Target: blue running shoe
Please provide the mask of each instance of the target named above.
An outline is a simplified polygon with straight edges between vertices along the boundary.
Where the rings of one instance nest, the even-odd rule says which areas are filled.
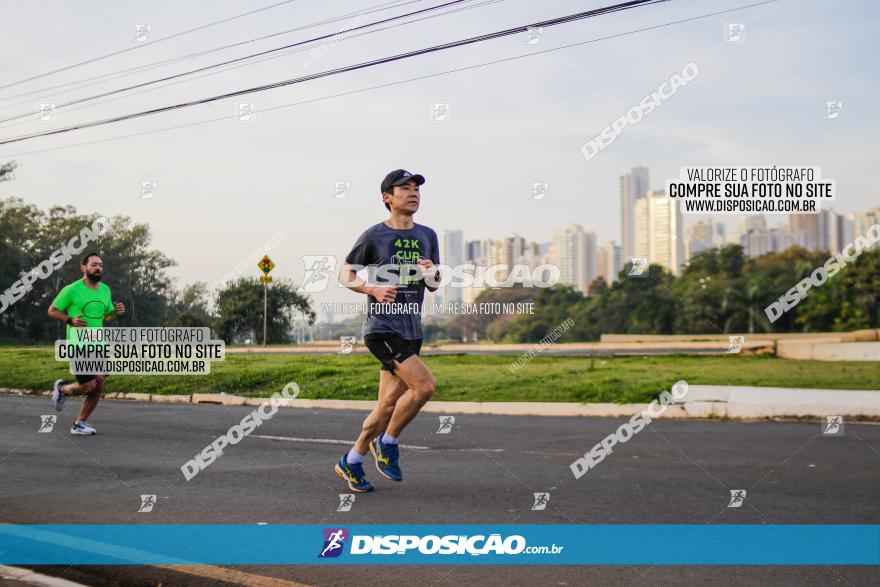
[[[375,459],[376,466],[380,473],[389,479],[396,481],[402,481],[403,475],[398,463],[399,455],[399,446],[396,444],[386,444],[381,441],[382,433],[375,440],[370,443],[370,450]]]
[[[373,491],[374,487],[366,480],[363,468],[362,463],[351,464],[347,462],[347,453],[335,464],[335,471],[338,476],[347,482],[350,489],[355,492],[368,492]]]

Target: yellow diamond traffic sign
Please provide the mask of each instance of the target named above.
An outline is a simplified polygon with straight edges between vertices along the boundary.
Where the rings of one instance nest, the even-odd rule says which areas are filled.
[[[257,267],[261,270],[267,275],[274,269],[275,265],[270,258],[266,255],[258,262]]]

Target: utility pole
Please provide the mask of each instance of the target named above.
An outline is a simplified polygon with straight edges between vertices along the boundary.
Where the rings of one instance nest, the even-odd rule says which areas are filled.
[[[269,257],[266,254],[259,262],[257,265],[264,275],[260,276],[260,281],[264,286],[264,301],[263,324],[263,346],[267,346],[267,329],[268,315],[267,308],[268,284],[272,282],[272,277],[268,274],[274,269],[275,265]]]

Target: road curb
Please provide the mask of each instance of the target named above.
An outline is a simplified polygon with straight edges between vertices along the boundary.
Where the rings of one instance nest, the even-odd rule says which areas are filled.
[[[815,418],[834,415],[852,418],[880,420],[880,391],[866,390],[862,391],[691,385],[683,401],[672,405],[663,413],[662,418],[756,419],[773,418]],[[631,417],[651,404],[581,403],[561,402],[478,402],[434,401],[425,405],[421,411],[426,413],[566,417]],[[171,395],[115,392],[106,394],[105,399],[162,403],[217,404],[228,406],[259,406],[270,398],[240,396],[222,393],[183,395]],[[376,405],[374,400],[295,399],[278,406],[298,409],[370,410]],[[0,388],[0,395],[48,395],[49,392],[34,392],[23,390]]]
[[[87,586],[67,580],[55,577],[44,575],[25,568],[2,565],[0,565],[0,579],[10,580],[19,582],[23,584],[45,587],[87,587]]]

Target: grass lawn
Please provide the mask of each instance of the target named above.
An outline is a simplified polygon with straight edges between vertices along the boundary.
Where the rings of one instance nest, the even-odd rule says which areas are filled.
[[[685,355],[606,358],[597,357],[592,371],[589,357],[539,356],[513,374],[506,368],[517,356],[449,355],[424,357],[438,382],[434,401],[513,401],[598,402],[647,402],[681,378],[691,384],[704,384],[843,389],[876,389],[880,380],[880,362],[839,362],[797,361],[764,356],[695,356]],[[212,363],[212,374],[204,376],[112,376],[107,381],[107,392],[135,392],[159,394],[226,393],[249,396],[267,396],[282,389],[287,382],[297,381],[305,398],[352,399],[376,399],[379,364],[369,355],[228,355],[224,361]],[[54,361],[53,351],[0,347],[0,387],[46,391],[57,378],[72,379],[67,364]]]

